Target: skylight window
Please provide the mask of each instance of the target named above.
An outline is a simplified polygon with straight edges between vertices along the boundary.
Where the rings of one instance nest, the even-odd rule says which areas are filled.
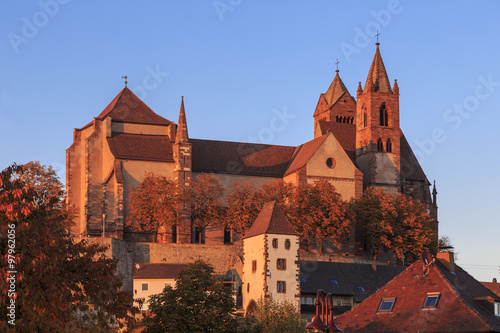
[[[339,284],[337,280],[331,279],[329,280],[332,285],[338,285]]]
[[[302,283],[306,283],[306,280],[304,278],[300,278],[300,282]]]
[[[383,298],[380,303],[378,310],[378,312],[392,312],[395,302],[396,298],[392,297],[394,298]]]
[[[362,287],[358,287],[360,286],[356,287],[356,290],[359,292],[365,292],[365,289]]]
[[[426,298],[424,302],[423,308],[435,308],[437,305],[440,297],[440,293],[434,293],[432,294],[427,294]]]

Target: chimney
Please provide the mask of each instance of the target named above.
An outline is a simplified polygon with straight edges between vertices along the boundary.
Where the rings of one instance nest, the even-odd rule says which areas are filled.
[[[449,251],[445,251],[447,252],[438,252],[436,257],[440,263],[442,263],[450,272],[454,272],[455,271],[454,258],[454,253]]]
[[[497,283],[497,279],[495,278],[494,277],[492,282],[494,283]]]

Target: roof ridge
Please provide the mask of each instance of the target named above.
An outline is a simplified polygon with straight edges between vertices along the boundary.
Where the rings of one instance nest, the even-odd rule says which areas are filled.
[[[458,297],[465,307],[473,313],[489,326],[494,326],[499,324],[491,322],[475,309],[475,307],[470,305],[469,303],[455,287],[455,283],[451,282],[442,271],[442,269],[447,269],[442,263],[437,260],[434,264],[437,269],[437,271],[442,278],[447,282],[446,284],[449,289]],[[472,280],[477,281],[480,285],[480,282],[475,279],[463,269],[455,263],[454,266],[459,268],[462,272],[468,275]],[[474,296],[467,293],[465,289],[461,289],[467,296],[473,300]],[[500,328],[500,324],[499,326],[496,328]],[[456,272],[455,275],[456,277]]]

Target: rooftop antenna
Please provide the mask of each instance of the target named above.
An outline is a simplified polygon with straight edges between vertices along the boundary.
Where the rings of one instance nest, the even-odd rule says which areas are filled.
[[[125,82],[125,87],[127,87],[127,82],[128,84],[127,80],[127,76],[123,76],[121,77],[125,79],[124,84]]]

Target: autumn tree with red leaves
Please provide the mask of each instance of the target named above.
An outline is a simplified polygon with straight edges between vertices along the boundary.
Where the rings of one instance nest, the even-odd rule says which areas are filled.
[[[218,178],[208,174],[200,174],[195,178],[190,192],[191,206],[191,214],[193,225],[199,228],[202,233],[205,228],[210,225],[224,227],[223,217],[224,213],[224,206],[222,200],[224,192],[224,188]]]
[[[121,290],[122,283],[120,278],[114,274],[117,262],[104,256],[106,248],[97,244],[91,244],[86,241],[76,242],[69,234],[70,217],[67,211],[63,209],[62,186],[52,169],[41,165],[37,162],[31,162],[23,166],[13,164],[0,173],[0,253],[2,262],[0,285],[2,303],[12,307],[1,306],[0,315],[4,320],[0,321],[0,331],[47,332],[71,331],[76,332],[113,331],[125,324],[131,325],[134,321],[133,316],[138,310],[131,306],[131,295]],[[6,320],[14,320],[11,324]]]
[[[386,193],[381,189],[376,189],[369,187],[359,199],[352,200],[350,204],[350,210],[357,230],[363,234],[365,244],[375,260],[386,248],[392,250],[399,259],[403,259],[403,255],[418,256],[424,249],[433,249],[433,236],[431,232],[431,226],[432,220],[428,217],[426,209],[421,203],[410,198],[402,194],[390,194]]]
[[[347,237],[351,229],[351,222],[348,216],[347,207],[341,196],[336,190],[334,186],[325,180],[320,180],[312,184],[307,183],[302,184],[295,188],[293,196],[293,200],[289,202],[290,220],[295,228],[301,235],[303,241],[314,241],[322,252],[323,241],[330,240],[336,247],[340,248],[343,242]]]
[[[146,173],[145,177],[139,185],[135,188],[131,187],[129,197],[129,216],[125,226],[133,230],[150,232],[155,234],[155,242],[157,239],[157,235],[160,229],[169,227],[176,226],[178,222],[178,206],[180,198],[178,193],[176,184],[165,176],[157,175],[153,173]]]

